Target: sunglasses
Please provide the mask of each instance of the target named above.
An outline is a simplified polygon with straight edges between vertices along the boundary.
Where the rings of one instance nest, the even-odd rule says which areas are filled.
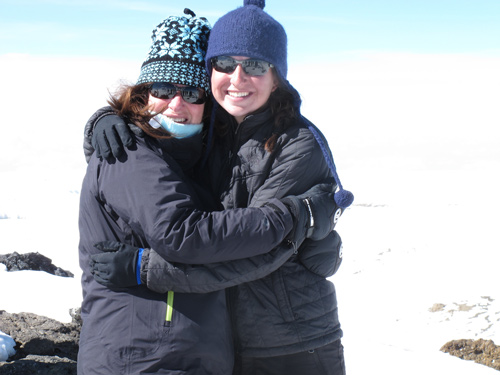
[[[206,102],[207,98],[204,90],[198,87],[186,86],[185,87],[169,83],[163,82],[156,82],[151,84],[150,89],[150,94],[154,97],[160,99],[173,99],[176,95],[178,91],[185,102],[192,104],[202,104]]]
[[[239,64],[245,73],[251,76],[262,76],[266,74],[273,65],[265,61],[257,59],[237,60],[231,57],[227,56],[219,56],[211,59],[212,66],[216,71],[229,74],[234,72]]]

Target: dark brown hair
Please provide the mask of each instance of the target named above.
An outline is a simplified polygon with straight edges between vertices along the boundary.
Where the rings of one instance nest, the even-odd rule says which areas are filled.
[[[278,87],[271,95],[268,101],[268,105],[273,115],[274,120],[273,129],[273,133],[270,138],[266,141],[265,146],[266,151],[271,152],[274,148],[279,135],[283,132],[296,121],[299,115],[299,109],[297,105],[297,99],[298,93],[285,82],[281,78],[273,69],[273,73],[278,82]]]

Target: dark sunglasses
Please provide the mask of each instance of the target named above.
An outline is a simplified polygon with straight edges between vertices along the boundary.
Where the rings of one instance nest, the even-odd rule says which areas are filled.
[[[239,64],[245,73],[251,76],[264,76],[273,65],[265,61],[257,59],[236,60],[231,57],[227,56],[219,56],[211,59],[212,66],[216,71],[229,74],[234,72]]]
[[[178,92],[180,93],[184,101],[191,104],[202,104],[206,102],[207,98],[204,90],[200,88],[196,87],[188,86],[185,87],[169,83],[163,82],[156,82],[151,84],[150,89],[150,94],[154,97],[160,99],[173,99]]]

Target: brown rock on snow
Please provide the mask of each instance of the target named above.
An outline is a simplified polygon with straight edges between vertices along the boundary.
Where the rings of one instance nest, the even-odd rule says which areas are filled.
[[[494,344],[493,340],[486,340],[480,339],[476,340],[466,339],[462,339],[458,340],[453,340],[445,344],[440,350],[465,360],[471,360],[477,363],[482,364],[500,371],[500,346]]]

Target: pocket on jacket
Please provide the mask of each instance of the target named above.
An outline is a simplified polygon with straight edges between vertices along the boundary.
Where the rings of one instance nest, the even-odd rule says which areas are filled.
[[[120,304],[123,308],[118,311],[116,316],[112,316],[105,318],[110,320],[103,328],[106,332],[102,333],[102,344],[118,358],[122,361],[126,358],[131,362],[138,359],[154,355],[164,344],[170,335],[170,324],[166,322],[166,316],[168,309],[168,295],[155,293],[150,291],[145,288],[139,287],[130,292],[134,294],[129,296],[129,298],[123,298]]]
[[[295,320],[295,317],[293,312],[288,294],[286,288],[282,270],[281,268],[271,274],[272,277],[273,289],[281,314],[285,322],[291,322]]]

